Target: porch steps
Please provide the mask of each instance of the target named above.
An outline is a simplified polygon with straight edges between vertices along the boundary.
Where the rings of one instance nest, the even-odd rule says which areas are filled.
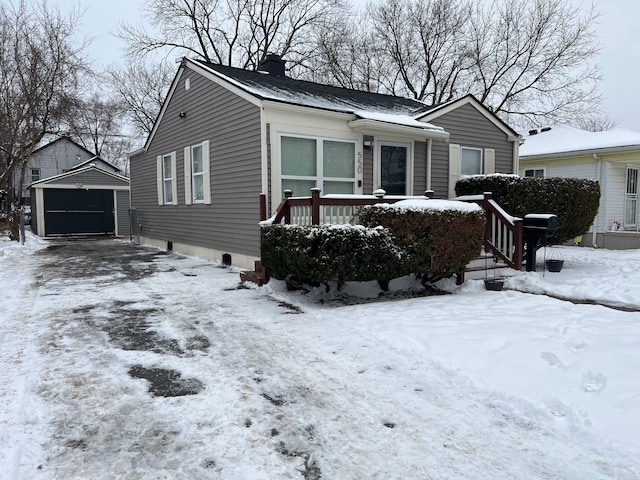
[[[254,261],[254,271],[245,271],[240,273],[240,280],[243,282],[249,281],[261,286],[265,285],[269,281],[269,277],[261,261]]]
[[[467,266],[464,273],[464,279],[478,280],[479,279],[503,279],[514,274],[515,271],[500,260],[496,262],[493,255],[489,253],[485,253],[484,249],[480,256],[470,262]]]

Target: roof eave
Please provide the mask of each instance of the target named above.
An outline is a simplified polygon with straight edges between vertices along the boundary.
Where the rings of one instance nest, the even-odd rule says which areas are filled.
[[[371,119],[357,119],[348,122],[348,126],[357,133],[370,134],[387,134],[391,133],[400,134],[427,139],[439,139],[448,140],[450,134],[441,128],[430,128],[426,125],[421,127],[398,124]]]
[[[562,158],[596,154],[619,153],[630,151],[640,150],[640,145],[629,145],[625,146],[608,147],[596,148],[592,148],[573,150],[562,152],[553,152],[541,154],[527,155],[520,155],[520,160],[525,161],[543,160],[557,158]]]

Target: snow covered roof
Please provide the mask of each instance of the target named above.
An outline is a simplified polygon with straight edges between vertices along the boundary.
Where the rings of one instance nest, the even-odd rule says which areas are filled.
[[[419,101],[407,98],[349,89],[300,80],[280,75],[271,75],[264,72],[247,70],[195,60],[189,60],[214,72],[221,78],[259,99],[276,101],[295,105],[353,114],[358,118],[425,130],[444,133],[444,129],[426,122],[421,122],[415,119],[432,108]]]
[[[113,169],[115,173],[121,172],[119,168],[98,156],[95,156],[78,164],[70,168],[70,170],[76,170],[95,163],[100,163],[109,167]]]
[[[29,185],[29,188],[33,187],[35,188],[42,187],[47,184],[55,182],[61,179],[70,179],[72,182],[74,177],[90,171],[98,172],[103,175],[112,177],[119,180],[128,185],[130,182],[129,178],[123,176],[113,172],[100,168],[93,164],[89,164],[89,165],[46,178],[34,182]]]
[[[551,127],[531,131],[526,133],[522,132],[526,142],[520,148],[520,158],[524,160],[528,157],[564,154],[588,153],[605,150],[623,150],[633,148],[640,148],[640,133],[624,129],[613,129],[608,131],[592,132],[565,125],[556,125]]]

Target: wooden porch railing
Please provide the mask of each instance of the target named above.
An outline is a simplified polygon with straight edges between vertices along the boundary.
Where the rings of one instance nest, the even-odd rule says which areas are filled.
[[[522,219],[517,217],[510,216],[493,200],[490,191],[483,194],[477,195],[461,196],[451,200],[455,200],[476,203],[484,209],[486,216],[485,236],[483,244],[485,251],[494,255],[509,267],[518,270],[522,270],[523,258],[523,242]]]
[[[305,225],[338,224],[349,224],[355,214],[358,207],[380,203],[392,203],[411,198],[433,198],[433,190],[426,190],[423,197],[387,195],[383,190],[377,190],[371,195],[328,195],[320,197],[320,188],[312,188],[310,197],[293,197],[290,189],[284,192],[285,197],[277,208],[275,213],[270,220],[275,224],[279,223]],[[261,221],[267,220],[266,195],[260,195],[260,211]]]
[[[372,195],[334,195],[320,196],[320,189],[316,188],[311,191],[311,197],[293,197],[291,191],[284,191],[285,196],[272,217],[268,219],[270,223],[278,224],[284,221],[285,224],[311,225],[332,224],[349,224],[358,207],[380,203],[394,203],[404,199],[425,197],[397,196],[385,196],[384,190],[378,190]],[[485,252],[492,254],[510,268],[521,270],[523,262],[523,242],[522,219],[508,215],[492,198],[491,193],[458,197],[452,200],[477,203],[484,209],[486,217],[485,236],[483,243]],[[261,285],[268,281],[268,275],[258,260],[255,272],[244,272],[245,278]],[[260,194],[260,221],[267,221],[267,212],[266,195]],[[428,198],[433,198],[433,190],[427,190],[423,195]],[[457,279],[461,283],[464,279],[464,272],[460,272]]]

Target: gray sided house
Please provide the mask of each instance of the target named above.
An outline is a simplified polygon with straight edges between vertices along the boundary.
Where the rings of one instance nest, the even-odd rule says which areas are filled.
[[[118,236],[126,236],[130,234],[129,221],[129,181],[126,177],[98,168],[95,164],[90,165],[35,182],[30,187],[32,196],[31,217],[31,227],[34,233],[41,236],[112,234]]]
[[[260,72],[250,71],[187,59],[183,59],[154,127],[144,147],[130,155],[131,204],[138,216],[137,227],[141,242],[215,260],[229,260],[236,265],[249,268],[259,256],[259,194],[266,194],[269,216],[281,201],[284,190],[292,190],[295,196],[308,196],[312,187],[320,187],[323,194],[369,194],[382,187],[388,194],[419,195],[433,188],[436,199],[452,196],[454,182],[463,174],[517,173],[519,136],[470,95],[434,108],[414,100],[335,87],[291,79],[285,75],[284,63],[276,56],[270,56]]]
[[[60,137],[35,150],[27,161],[25,172],[23,188],[21,194],[24,204],[29,205],[31,201],[29,187],[32,183],[93,164],[99,168],[114,173],[120,173],[119,169],[113,165],[97,156],[82,146],[67,137]],[[18,185],[20,172],[16,172],[13,177],[14,190]],[[13,192],[14,196],[18,192]]]

